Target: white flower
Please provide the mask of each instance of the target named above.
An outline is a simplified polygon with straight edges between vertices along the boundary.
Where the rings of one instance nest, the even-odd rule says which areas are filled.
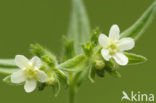
[[[120,65],[126,65],[128,63],[128,59],[124,54],[123,52],[126,50],[128,50],[132,49],[135,45],[134,39],[130,38],[124,38],[120,39],[120,31],[118,25],[113,25],[110,30],[109,35],[109,36],[108,38],[105,34],[101,34],[99,37],[99,44],[104,48],[101,51],[101,53],[103,57],[106,61],[110,61],[108,60],[113,57],[116,62]]]
[[[17,55],[15,58],[15,62],[18,67],[22,69],[16,72],[11,75],[11,82],[16,83],[20,83],[25,82],[24,88],[26,92],[32,92],[34,89],[35,91],[35,89],[37,85],[37,81],[41,82],[42,83],[47,81],[47,76],[45,72],[38,69],[41,67],[42,63],[40,59],[41,58],[39,58],[36,56],[34,57],[29,61],[25,56],[21,55]]]

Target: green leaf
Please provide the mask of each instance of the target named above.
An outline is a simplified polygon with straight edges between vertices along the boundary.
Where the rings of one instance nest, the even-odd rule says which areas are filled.
[[[71,19],[68,32],[68,35],[67,35],[70,40],[74,40],[74,44],[75,42],[74,46],[76,50],[77,55],[78,54],[82,52],[81,48],[81,44],[84,43],[89,40],[90,28],[89,21],[86,13],[85,8],[83,4],[82,0],[72,0],[72,11],[70,21]]]
[[[136,22],[137,23],[135,23],[121,34],[122,39],[124,37],[131,37],[135,39],[136,40],[142,35],[152,21],[153,19],[156,15],[156,0],[144,13]]]
[[[130,53],[123,53],[128,57],[129,61],[128,64],[132,64],[130,65],[134,64],[138,64],[143,63],[148,60],[143,56]]]
[[[59,65],[59,69],[70,72],[78,72],[86,68],[87,65],[88,67],[88,61],[86,56],[84,55],[80,55],[75,57],[71,59],[70,59],[63,63]]]
[[[83,71],[76,73],[76,75],[74,77],[74,81],[76,85],[76,89],[78,89],[80,87],[87,77],[89,72],[90,66],[87,66]]]
[[[18,71],[19,69],[16,65],[14,61],[14,59],[0,59],[0,73],[5,74],[12,74],[14,72]]]
[[[4,67],[0,67],[0,73],[5,74],[11,74],[19,70],[19,68],[10,68]]]
[[[0,67],[17,67],[14,61],[14,59],[0,59]]]

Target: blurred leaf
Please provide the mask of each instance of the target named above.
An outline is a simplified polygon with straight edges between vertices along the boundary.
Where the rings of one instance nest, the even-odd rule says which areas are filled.
[[[14,59],[0,59],[0,67],[17,67],[14,61]]]
[[[71,15],[69,28],[68,33],[68,37],[69,39],[74,41],[75,45],[74,43],[75,50],[76,48],[76,53],[78,54],[82,52],[81,48],[81,44],[86,42],[87,40],[88,42],[90,35],[89,37],[90,31],[90,27],[86,11],[85,12],[85,8],[83,4],[82,0],[72,0],[72,10]]]
[[[19,70],[19,68],[10,68],[4,67],[0,67],[0,73],[5,74],[13,74],[11,73],[15,72]]]
[[[136,23],[135,23],[121,34],[122,39],[124,37],[131,37],[135,39],[136,40],[142,35],[152,21],[156,15],[156,0],[144,13],[137,21]]]
[[[143,63],[148,60],[143,56],[130,53],[124,53],[128,58],[129,60],[128,64],[138,64]]]

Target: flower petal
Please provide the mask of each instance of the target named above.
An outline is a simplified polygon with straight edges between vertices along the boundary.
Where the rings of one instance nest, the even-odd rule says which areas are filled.
[[[106,49],[102,49],[101,52],[102,55],[105,60],[107,61],[112,57],[109,55],[109,51]]]
[[[39,70],[40,66],[41,68],[42,62],[39,57],[35,56],[31,59],[30,63],[31,62],[33,66],[37,67]]]
[[[121,65],[126,65],[128,62],[128,58],[122,53],[116,53],[113,57],[118,64]]]
[[[20,68],[23,69],[28,67],[29,65],[29,61],[25,56],[21,55],[16,55],[15,60],[16,65]]]
[[[47,74],[43,71],[39,70],[37,74],[37,77],[38,81],[44,83],[42,82],[46,82],[48,77],[47,78]]]
[[[28,93],[29,93],[35,90],[35,89],[37,85],[37,81],[32,79],[33,80],[26,80],[24,87],[25,91]]]
[[[14,83],[21,83],[25,81],[26,80],[26,76],[23,70],[18,70],[20,71],[14,72],[11,76],[11,82]]]
[[[107,43],[108,43],[108,39],[110,39],[104,34],[100,34],[99,38],[98,39],[100,45],[104,47],[106,47]]]
[[[121,51],[128,50],[132,49],[133,47],[134,49],[135,43],[134,39],[130,38],[124,38],[120,40],[119,39],[119,43],[118,46]]]
[[[113,40],[119,40],[120,34],[120,30],[118,26],[119,25],[112,25],[112,26],[109,33],[109,38]]]

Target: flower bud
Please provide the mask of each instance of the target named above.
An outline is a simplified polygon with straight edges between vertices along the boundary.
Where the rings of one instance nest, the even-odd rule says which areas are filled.
[[[105,65],[104,61],[100,60],[96,60],[95,63],[95,68],[99,70],[103,69],[105,66]]]

